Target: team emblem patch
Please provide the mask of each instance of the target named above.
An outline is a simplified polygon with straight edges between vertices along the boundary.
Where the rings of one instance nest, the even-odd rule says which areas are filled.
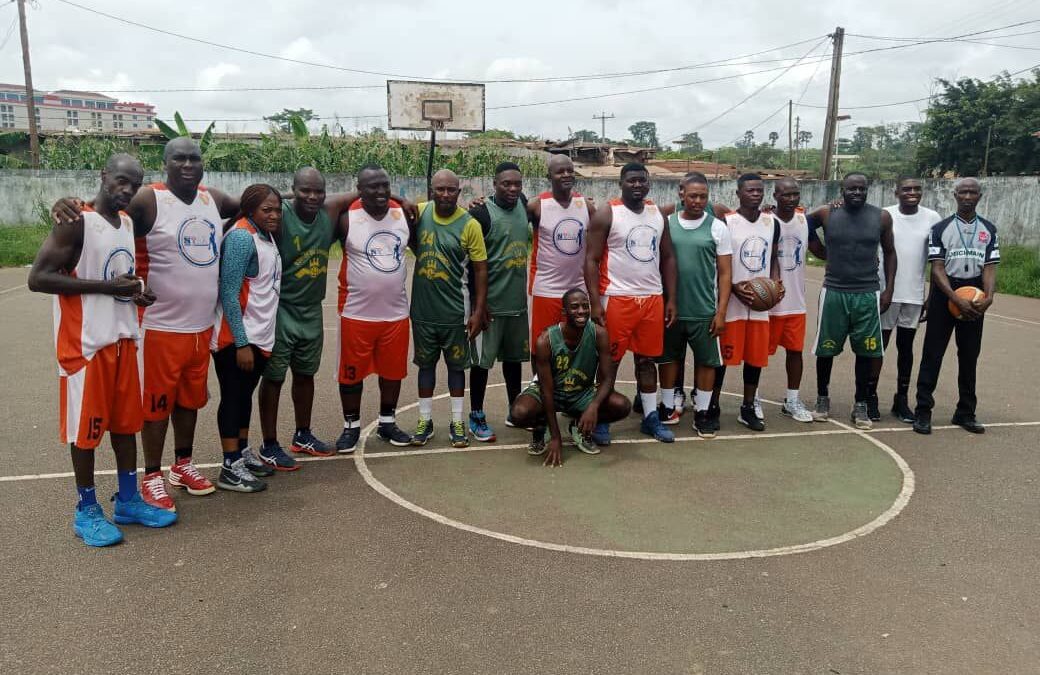
[[[804,244],[799,237],[792,235],[785,235],[779,239],[777,255],[782,269],[785,271],[793,271],[802,266],[804,257]]]
[[[628,254],[634,259],[643,263],[650,263],[655,261],[658,247],[658,234],[656,229],[647,225],[639,225],[630,229],[625,243]]]
[[[571,218],[565,218],[558,223],[554,228],[552,234],[552,241],[554,248],[564,255],[573,256],[578,254],[582,251],[584,238],[584,226],[579,220]]]
[[[102,271],[102,278],[106,280],[110,280],[129,273],[133,273],[135,269],[134,264],[134,256],[132,252],[126,248],[121,247],[111,251],[105,261]],[[113,296],[116,301],[126,303],[130,302],[132,298],[116,296]]]
[[[219,252],[217,241],[217,226],[202,218],[192,216],[182,222],[178,230],[178,247],[181,255],[191,265],[199,267],[209,267],[217,261]]]
[[[988,243],[990,236],[988,231],[983,230],[978,233],[978,242],[984,244]]]
[[[372,267],[381,272],[390,273],[398,271],[401,267],[403,256],[403,247],[401,238],[395,233],[383,230],[371,235],[365,245],[365,253]]]
[[[763,237],[757,236],[751,236],[744,240],[740,246],[739,255],[740,261],[744,268],[753,273],[761,272],[766,269],[768,262],[768,242]]]

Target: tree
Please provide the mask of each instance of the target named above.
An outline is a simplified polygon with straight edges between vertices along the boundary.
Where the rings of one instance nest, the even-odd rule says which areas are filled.
[[[594,131],[586,129],[582,129],[573,133],[572,138],[576,141],[582,143],[594,143],[600,141],[599,137]]]
[[[768,135],[770,146],[775,148],[777,142],[779,138],[779,133],[775,131],[771,131]]]
[[[635,144],[643,147],[654,148],[659,148],[659,143],[657,133],[656,123],[649,121],[639,121],[627,128],[628,129]]]
[[[264,120],[269,122],[278,127],[283,131],[288,132],[292,131],[290,118],[295,117],[299,118],[305,124],[310,121],[318,119],[318,118],[311,109],[302,109],[284,109],[280,112],[263,118]]]
[[[467,138],[486,139],[515,139],[516,137],[512,131],[500,129],[487,129],[483,131],[466,132]]]
[[[695,154],[703,151],[704,147],[703,142],[698,132],[689,132],[682,135],[680,139],[671,142],[680,146],[680,152],[686,154]]]
[[[753,130],[746,130],[743,135],[742,138],[735,143],[735,146],[742,149],[746,149],[752,147],[754,144],[754,134]]]
[[[798,132],[798,136],[796,140],[796,145],[799,147],[807,147],[811,141],[813,135],[811,131],[803,130]]]

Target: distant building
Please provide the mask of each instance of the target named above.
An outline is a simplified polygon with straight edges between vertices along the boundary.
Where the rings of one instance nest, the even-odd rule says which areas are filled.
[[[126,132],[130,133],[154,130],[155,107],[149,104],[137,102],[123,102],[96,92],[64,90],[45,92],[36,90],[34,98],[37,127],[42,132]],[[0,132],[29,130],[27,98],[24,86],[0,83]]]

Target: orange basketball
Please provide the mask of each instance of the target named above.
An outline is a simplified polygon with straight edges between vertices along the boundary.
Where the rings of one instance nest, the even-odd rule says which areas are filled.
[[[986,294],[979,288],[971,286],[964,286],[955,290],[955,294],[959,297],[966,299],[971,302],[976,302],[985,298]],[[956,318],[961,319],[961,311],[952,301],[948,301],[948,308],[951,314]]]
[[[780,300],[780,289],[776,282],[770,278],[764,277],[755,277],[745,282],[750,289],[754,296],[754,301],[750,306],[752,310],[759,311],[765,311],[774,307]]]

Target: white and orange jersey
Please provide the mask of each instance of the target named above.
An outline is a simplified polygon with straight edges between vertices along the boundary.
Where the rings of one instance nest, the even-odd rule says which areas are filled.
[[[732,283],[736,284],[757,277],[769,277],[773,242],[776,226],[776,221],[771,213],[762,212],[756,222],[750,222],[737,212],[731,212],[726,215],[726,223],[730,232],[733,253],[732,270]],[[731,298],[727,311],[726,321],[742,320],[769,321],[768,311],[753,311],[738,299]]]
[[[622,296],[635,297],[657,295],[663,293],[660,269],[660,243],[664,232],[665,222],[657,206],[649,200],[645,200],[643,212],[636,213],[627,208],[619,198],[608,202],[612,212],[612,224],[606,243],[606,248],[600,264],[600,294],[604,296]]]
[[[785,222],[777,215],[776,220],[780,229],[777,252],[781,280],[785,288],[785,296],[768,314],[776,316],[802,314],[806,313],[805,284],[805,267],[808,250],[808,225],[804,210],[799,206],[789,222]]]
[[[403,211],[398,203],[391,201],[388,212],[379,220],[364,210],[361,200],[356,200],[348,210],[348,232],[339,274],[339,310],[341,316],[352,319],[383,322],[401,321],[409,316],[409,305],[406,287],[406,273],[405,254],[409,238],[409,228]]]
[[[572,288],[584,288],[584,263],[589,212],[586,200],[580,193],[574,191],[569,205],[565,208],[548,191],[540,194],[540,215],[537,235],[533,241],[530,265],[528,294],[532,296],[558,298]]]
[[[279,299],[282,263],[277,244],[261,236],[253,224],[245,217],[234,223],[233,229],[245,229],[252,236],[258,263],[257,275],[251,277],[247,275],[244,279],[239,294],[239,305],[241,309],[243,325],[249,343],[268,353],[274,348],[276,320]],[[211,342],[211,348],[217,350],[235,344],[235,338],[218,302],[216,313],[217,318]]]
[[[53,304],[56,355],[61,375],[71,375],[83,368],[98,351],[125,338],[139,338],[140,334],[137,319],[137,308],[130,299],[101,294],[79,294],[75,295],[56,295]],[[76,266],[70,271],[70,275],[80,279],[105,280],[136,272],[132,221],[125,213],[119,212],[120,224],[118,228],[88,207],[84,207],[82,249]]]
[[[218,302],[219,252],[222,239],[222,223],[217,206],[205,187],[200,185],[192,204],[185,204],[162,183],[152,184],[156,201],[156,216],[154,225],[147,235],[137,240],[137,257],[139,272],[157,296],[156,302],[142,311],[141,327],[181,333],[200,332],[213,326],[215,309]]]

